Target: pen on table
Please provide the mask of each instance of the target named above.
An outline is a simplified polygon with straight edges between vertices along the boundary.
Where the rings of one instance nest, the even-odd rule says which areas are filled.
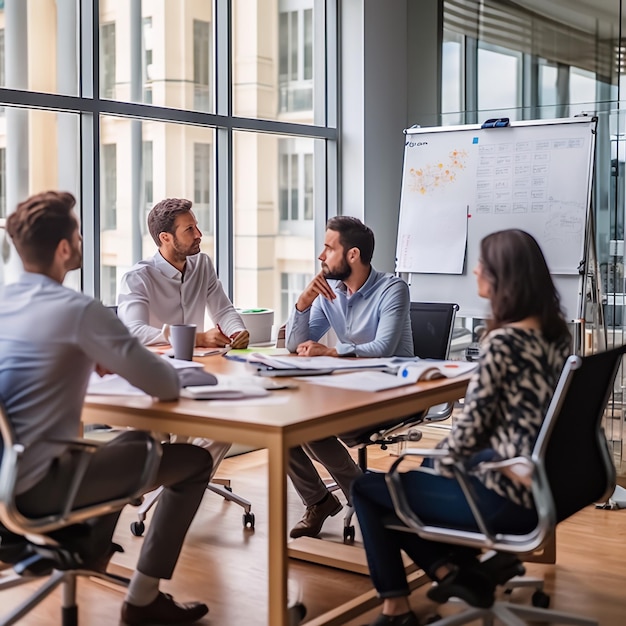
[[[223,354],[223,357],[229,360],[246,363],[248,362],[247,358],[245,356],[241,356],[232,354]]]

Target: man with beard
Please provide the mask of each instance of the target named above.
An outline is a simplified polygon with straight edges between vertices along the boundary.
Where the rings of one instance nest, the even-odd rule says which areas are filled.
[[[319,257],[323,267],[298,298],[287,325],[286,334],[286,345],[289,350],[303,356],[337,356],[368,357],[413,356],[413,343],[409,313],[410,301],[408,285],[398,277],[375,270],[371,264],[374,247],[374,236],[371,230],[355,217],[339,216],[330,219],[327,224],[323,251]],[[353,481],[361,472],[342,443],[334,437],[323,439],[290,449],[288,474],[307,509],[303,517],[290,531],[291,538],[318,535],[326,518],[338,514],[343,507],[339,501],[326,487],[311,461],[311,457],[324,465],[350,502],[350,488]],[[339,339],[334,347],[327,347],[318,341],[331,328]]]
[[[196,345],[200,347],[223,347],[230,344],[234,348],[245,348],[248,344],[249,334],[218,280],[212,261],[206,254],[200,252],[201,232],[191,208],[192,202],[185,199],[170,198],[161,201],[152,208],[147,219],[149,231],[158,249],[151,259],[140,261],[123,276],[118,297],[118,315],[134,335],[147,345],[168,343],[170,324],[195,324],[197,328]],[[204,331],[205,309],[216,327]]]
[[[18,441],[26,447],[16,485],[16,505],[24,514],[36,517],[57,513],[66,501],[67,489],[75,473],[80,470],[78,457],[62,442],[80,436],[81,414],[87,385],[94,368],[100,373],[115,372],[133,385],[164,402],[178,399],[179,381],[175,370],[163,359],[145,349],[110,310],[88,296],[62,286],[67,272],[82,267],[82,241],[74,208],[75,198],[68,192],[47,191],[28,198],[7,218],[7,229],[26,270],[16,283],[0,288],[0,394]],[[164,492],[147,534],[122,609],[122,620],[128,625],[188,623],[196,621],[209,611],[202,603],[181,605],[159,590],[160,578],[171,578],[188,528],[202,499],[213,466],[210,454],[197,446],[165,444],[155,480],[148,490],[164,485]],[[146,449],[134,430],[125,432],[93,452],[74,501],[75,508],[121,497],[131,489],[143,471]],[[84,541],[80,532],[71,538],[86,568],[105,570],[114,547],[111,540],[120,511],[88,521],[89,533]]]
[[[157,203],[147,217],[148,229],[158,249],[152,258],[140,261],[122,277],[118,301],[118,316],[142,343],[148,345],[168,343],[171,324],[196,324],[196,346],[222,348],[229,344],[234,348],[246,348],[250,337],[242,320],[222,288],[210,257],[200,251],[201,233],[191,208],[193,203],[187,199],[169,198]],[[232,444],[193,437],[192,442],[209,450],[213,458],[215,472]],[[206,310],[215,327],[204,331]],[[188,441],[188,438],[173,436],[172,441]]]

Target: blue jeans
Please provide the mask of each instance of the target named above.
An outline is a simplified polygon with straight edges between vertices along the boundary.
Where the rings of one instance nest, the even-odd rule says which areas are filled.
[[[366,473],[355,481],[352,488],[352,499],[358,518],[363,538],[372,581],[380,597],[408,596],[410,592],[401,555],[402,550],[433,579],[437,568],[445,562],[459,560],[477,555],[479,551],[466,547],[423,539],[413,532],[394,531],[386,528],[394,514],[394,509],[383,473]],[[400,476],[411,507],[424,522],[453,528],[477,530],[473,516],[458,481],[426,471],[410,471]],[[471,481],[479,507],[489,526],[503,532],[525,532],[536,525],[536,512],[515,504],[486,487],[475,477]]]

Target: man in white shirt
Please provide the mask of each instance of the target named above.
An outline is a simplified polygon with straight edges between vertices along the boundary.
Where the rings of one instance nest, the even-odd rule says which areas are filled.
[[[169,198],[157,203],[150,212],[147,219],[149,231],[159,250],[152,258],[140,261],[122,277],[118,302],[118,315],[134,335],[146,346],[169,342],[169,324],[195,324],[197,328],[196,345],[200,347],[224,347],[231,344],[234,348],[246,348],[250,337],[241,318],[226,295],[219,281],[210,257],[199,250],[202,236],[191,208],[192,202],[185,199]],[[205,331],[205,310],[216,326]]]
[[[179,381],[175,370],[162,358],[145,349],[110,310],[88,296],[62,286],[67,272],[82,267],[81,237],[73,208],[76,200],[70,193],[50,191],[38,194],[21,203],[7,220],[7,229],[26,270],[16,283],[0,287],[0,395],[19,442],[27,446],[16,487],[18,508],[27,515],[40,516],[58,512],[65,500],[67,487],[77,469],[75,454],[59,441],[79,437],[82,407],[89,379],[93,371],[118,373],[138,388],[164,402],[178,399]],[[179,604],[158,590],[160,578],[171,579],[185,535],[203,496],[213,466],[210,454],[194,445],[165,444],[153,489],[162,484],[165,488],[141,549],[139,560],[122,609],[122,620],[128,625],[188,623],[199,619],[209,611],[204,603]],[[75,500],[77,508],[121,496],[134,485],[143,468],[145,450],[134,431],[127,431],[93,453]],[[119,511],[92,521],[88,544],[81,545],[80,554],[87,566],[105,568]]]
[[[225,293],[209,256],[200,252],[201,232],[191,208],[193,203],[187,199],[167,198],[156,204],[149,213],[147,220],[149,231],[158,249],[152,258],[140,261],[122,277],[118,299],[118,315],[132,333],[145,345],[168,344],[170,324],[196,324],[196,346],[246,348],[250,337],[241,318]],[[232,444],[195,437],[192,442],[210,450],[214,463],[214,473]],[[205,330],[205,310],[216,327]],[[187,439],[173,438],[178,441]]]

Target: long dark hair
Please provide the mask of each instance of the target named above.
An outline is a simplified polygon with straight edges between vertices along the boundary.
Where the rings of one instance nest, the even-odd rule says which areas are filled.
[[[533,316],[539,317],[543,335],[550,341],[568,338],[570,334],[561,307],[559,294],[555,287],[540,246],[532,236],[524,231],[516,229],[510,229],[492,233],[481,240],[480,248],[480,260],[484,276],[491,286],[490,300],[493,318],[487,322],[489,330]]]

